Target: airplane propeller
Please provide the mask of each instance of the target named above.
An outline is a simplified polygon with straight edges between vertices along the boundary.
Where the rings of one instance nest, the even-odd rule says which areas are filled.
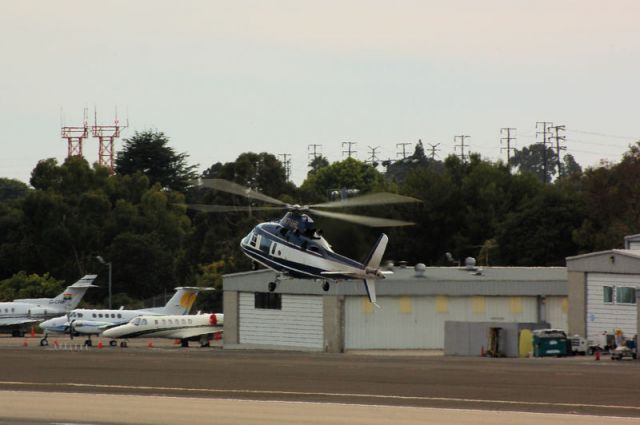
[[[206,212],[232,212],[253,211],[284,210],[306,212],[319,216],[341,220],[373,227],[393,227],[414,225],[415,223],[407,221],[351,214],[324,211],[317,208],[335,209],[348,207],[381,205],[405,203],[416,203],[421,201],[415,198],[386,192],[374,193],[338,201],[334,201],[308,205],[289,204],[233,182],[222,179],[199,179],[195,183],[200,186],[247,197],[248,198],[273,204],[275,206],[242,206],[195,204],[188,204],[187,207],[191,209]]]

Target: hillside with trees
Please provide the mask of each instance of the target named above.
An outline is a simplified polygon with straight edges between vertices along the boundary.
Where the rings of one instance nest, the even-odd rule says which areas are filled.
[[[421,145],[405,160],[384,164],[367,164],[352,158],[331,163],[322,157],[314,162],[300,187],[287,180],[283,164],[271,153],[244,152],[233,162],[211,164],[200,176],[186,154],[174,151],[170,139],[161,132],[145,131],[127,139],[116,160],[115,174],[75,156],[61,164],[53,159],[43,159],[34,167],[29,183],[0,177],[0,298],[4,300],[25,292],[47,294],[87,273],[99,273],[98,285],[106,287],[106,269],[95,257],[99,255],[113,263],[113,291],[116,299],[129,304],[183,285],[220,286],[222,274],[250,270],[255,267],[239,250],[239,240],[259,222],[279,218],[278,212],[205,213],[187,209],[188,203],[215,203],[229,205],[247,205],[247,199],[194,186],[197,177],[228,179],[287,202],[308,203],[327,201],[343,193],[395,192],[420,199],[422,204],[358,208],[349,212],[415,221],[415,227],[383,230],[391,236],[386,259],[433,265],[452,265],[445,254],[449,252],[455,261],[474,256],[480,264],[508,266],[563,266],[565,257],[591,251],[621,247],[624,235],[640,232],[640,146],[632,146],[619,162],[581,170],[571,155],[553,159],[543,178],[540,154],[533,145],[515,153],[511,164],[489,161],[473,153],[466,162],[453,155],[441,160],[427,158]],[[363,259],[380,230],[318,218],[317,222],[336,251],[357,259]],[[88,294],[88,303],[102,304],[107,291],[97,290]]]

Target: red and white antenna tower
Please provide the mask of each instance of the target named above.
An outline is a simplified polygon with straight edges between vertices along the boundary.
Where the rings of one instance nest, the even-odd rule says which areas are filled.
[[[94,110],[94,124],[92,127],[92,136],[99,139],[99,143],[98,164],[107,167],[113,175],[114,169],[114,143],[115,139],[120,137],[121,130],[128,127],[128,118],[126,125],[122,126],[119,122],[116,110],[114,125],[97,125],[97,111]]]
[[[88,111],[85,107],[83,115],[83,124],[81,127],[65,126],[62,122],[61,131],[61,137],[67,140],[68,150],[67,158],[74,156],[83,157],[83,140],[88,137]]]

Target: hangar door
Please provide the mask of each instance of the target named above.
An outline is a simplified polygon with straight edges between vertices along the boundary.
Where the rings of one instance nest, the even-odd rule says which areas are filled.
[[[637,315],[635,293],[635,289],[640,287],[640,275],[631,275],[600,273],[587,273],[587,288],[586,295],[587,301],[586,312],[587,338],[597,342],[603,333],[613,334],[616,329],[621,329],[628,338],[633,337],[637,331],[636,319]]]
[[[271,345],[316,349],[323,350],[323,298],[319,296],[282,294],[272,293],[251,293],[241,292],[239,296],[239,344],[248,344]]]
[[[537,297],[473,296],[439,296],[416,296],[378,297],[379,309],[372,306],[366,297],[346,297],[345,308],[345,349],[444,349],[444,325],[447,320],[481,322],[537,322]]]

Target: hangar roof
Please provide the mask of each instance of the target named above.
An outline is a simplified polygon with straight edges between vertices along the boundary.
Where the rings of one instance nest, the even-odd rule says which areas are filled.
[[[566,258],[567,266],[568,271],[593,272],[609,273],[632,274],[640,274],[640,250],[613,249],[611,250],[589,253]]]
[[[378,295],[386,296],[415,295],[442,295],[463,296],[468,295],[507,296],[524,296],[567,295],[567,269],[563,267],[479,267],[475,272],[462,267],[427,267],[422,276],[417,276],[413,267],[395,267],[392,274],[376,283]],[[260,270],[256,271],[224,275],[223,280],[223,290],[255,292],[265,292],[269,281],[273,280],[275,273],[269,270]],[[295,279],[284,279],[279,282],[276,292],[298,294],[326,294],[322,290],[319,281]],[[337,283],[332,283],[328,294],[337,295],[363,295],[362,283],[358,281],[342,281]]]

